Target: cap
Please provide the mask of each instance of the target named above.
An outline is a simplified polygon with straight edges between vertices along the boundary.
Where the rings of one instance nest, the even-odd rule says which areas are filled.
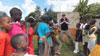
[[[65,14],[62,14],[62,16],[65,16]]]

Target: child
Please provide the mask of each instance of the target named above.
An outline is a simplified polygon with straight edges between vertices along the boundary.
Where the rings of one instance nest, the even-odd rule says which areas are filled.
[[[95,25],[96,21],[97,20],[94,19],[90,20],[90,27],[88,39],[88,47],[90,52],[91,52],[95,45],[96,39],[95,33],[97,29]]]
[[[76,35],[75,42],[76,40],[75,45],[75,51],[74,49],[73,53],[78,53],[79,51],[79,46],[78,48],[79,44],[78,46],[79,42],[82,42],[82,29],[80,28],[81,24],[79,23],[77,23],[76,28],[77,28],[76,33]]]
[[[97,37],[98,35],[97,42],[97,43],[89,55],[90,56],[100,56],[100,27],[97,32]],[[99,24],[100,26],[100,23]]]
[[[53,46],[54,42],[53,44],[54,41],[53,40],[55,32],[54,28],[53,27],[53,22],[49,22],[50,35],[51,36],[49,36],[51,41],[50,41],[49,45],[50,43],[50,50],[49,50],[52,56],[56,55],[55,54],[55,51]]]
[[[22,13],[20,9],[16,8],[12,8],[10,11],[10,13],[12,20],[12,28],[9,32],[10,37],[12,37],[17,34],[25,34],[23,35],[27,36],[27,40],[28,39],[28,35],[21,29],[20,19],[22,18]],[[30,52],[30,48],[27,48],[29,49],[25,52],[28,52],[30,55],[31,53],[29,53],[29,51]]]
[[[25,49],[26,51],[28,47],[28,42],[27,37],[23,34],[18,34],[14,35],[11,39],[10,44],[11,42],[12,47],[16,49],[16,53],[13,53],[9,56],[35,56],[33,55],[29,55],[28,53],[24,53]]]
[[[83,34],[84,38],[84,42],[83,49],[83,54],[87,56],[88,56],[89,52],[88,45],[88,38],[90,27],[90,25],[86,25],[84,31],[83,29],[84,36]]]
[[[48,43],[50,43],[50,38],[48,37],[50,33],[50,32],[47,22],[48,24],[48,18],[50,18],[46,15],[42,16],[42,23],[41,21],[37,28],[37,30],[39,37],[39,55],[42,56],[48,56],[48,53],[49,47]]]
[[[10,44],[10,37],[8,33],[8,30],[11,30],[12,27],[11,18],[7,16],[0,16],[0,56],[9,56],[13,51],[13,49]]]
[[[34,22],[34,19],[32,20],[32,18],[30,18],[27,20],[26,25],[25,22],[22,23],[23,25],[22,25],[22,29],[24,32],[26,32],[26,30],[28,30],[27,34],[29,34],[29,48],[30,48],[29,54],[33,54],[34,55],[34,48],[33,48],[33,33],[34,31],[33,31],[33,28],[30,25],[32,23],[31,21],[33,21]],[[28,25],[29,27],[27,27]],[[31,21],[30,20],[31,20]]]
[[[54,34],[55,36],[54,35],[55,39],[52,41],[54,41],[55,53],[59,55],[61,55],[60,51],[62,46],[62,44],[59,38],[59,33],[60,29],[58,24],[57,19],[54,19],[53,22],[53,26],[55,30],[56,34]]]

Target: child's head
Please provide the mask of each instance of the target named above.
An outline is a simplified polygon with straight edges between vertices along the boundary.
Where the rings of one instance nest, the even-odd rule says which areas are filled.
[[[7,30],[7,31],[12,29],[12,22],[10,17],[6,16],[0,16],[0,28],[2,28],[6,30]]]
[[[79,23],[77,23],[76,28],[80,28],[81,24]]]
[[[26,50],[28,46],[28,42],[26,36],[23,34],[18,34],[12,37],[10,42],[12,47],[16,49],[16,50],[20,50],[19,49],[23,51],[25,51]]]
[[[94,25],[96,22],[96,20],[95,19],[91,19],[90,21],[90,25]]]
[[[7,16],[7,14],[5,12],[1,11],[0,12],[0,16]]]
[[[31,18],[31,17],[27,19],[27,22],[32,23],[34,22],[34,18]]]
[[[53,19],[53,21],[56,25],[57,22],[57,19]]]
[[[19,9],[14,7],[14,9],[13,7],[10,11],[11,18],[15,21],[20,21],[20,20],[22,17],[22,11]]]
[[[90,29],[90,25],[86,25],[85,28],[85,30],[89,30]]]
[[[53,25],[53,23],[51,22],[49,22],[49,26],[52,27]]]
[[[44,15],[41,17],[42,21],[43,22],[44,22],[48,24],[50,22],[49,19],[50,19],[48,15]]]

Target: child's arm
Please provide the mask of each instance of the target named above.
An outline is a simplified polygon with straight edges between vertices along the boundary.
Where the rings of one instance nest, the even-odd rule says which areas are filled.
[[[94,28],[93,30],[89,31],[89,35],[93,33],[95,30]]]
[[[47,37],[41,37],[40,40],[44,42],[45,46],[44,51],[44,56],[48,56],[48,48]]]
[[[28,22],[26,22],[26,33],[28,36],[29,38],[29,33],[30,23]]]

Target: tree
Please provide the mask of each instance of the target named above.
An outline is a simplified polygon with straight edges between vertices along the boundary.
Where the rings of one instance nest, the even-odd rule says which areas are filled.
[[[88,13],[85,15],[88,16],[95,18],[100,18],[100,3],[92,3],[94,4],[90,4],[88,7]]]
[[[78,4],[74,10],[74,12],[79,12],[81,18],[86,16],[84,15],[87,13],[88,13],[87,5],[88,7],[87,3],[88,5],[88,0],[80,0],[79,4]]]
[[[82,17],[85,17],[89,19],[94,18],[100,18],[100,3],[92,3],[94,4],[86,5],[88,4],[88,0],[80,0],[79,4],[77,6],[74,10],[74,12],[79,12],[79,13],[82,19]]]
[[[33,17],[35,20],[33,24],[33,26],[35,26],[40,18],[41,16],[41,9],[38,5],[33,13],[32,11],[25,19],[25,21],[31,17]]]
[[[45,14],[47,14],[48,15],[50,19],[49,20],[55,19],[56,18],[57,20],[57,12],[54,12],[52,9],[52,4],[48,10],[45,8]]]

